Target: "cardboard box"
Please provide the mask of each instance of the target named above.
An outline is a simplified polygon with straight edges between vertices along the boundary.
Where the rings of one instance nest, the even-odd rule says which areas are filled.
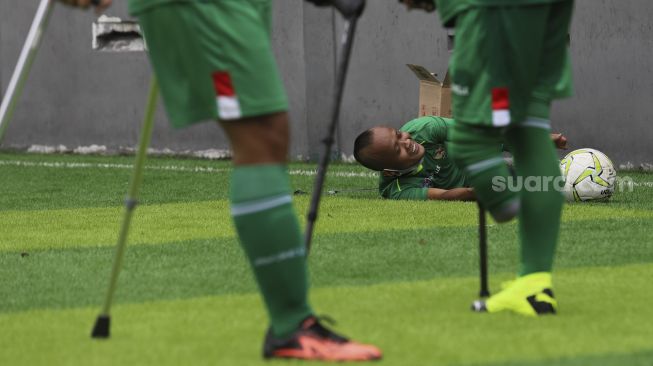
[[[411,71],[416,75],[419,80],[419,104],[418,117],[432,115],[452,118],[452,111],[451,104],[452,100],[451,93],[451,84],[448,70],[446,73],[443,81],[438,80],[435,74],[430,72],[425,68],[421,66],[412,64],[407,64]]]

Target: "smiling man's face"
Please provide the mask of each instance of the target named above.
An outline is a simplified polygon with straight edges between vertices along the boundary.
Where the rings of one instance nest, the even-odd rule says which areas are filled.
[[[400,131],[390,127],[382,126],[371,128],[372,132],[372,143],[360,152],[367,158],[377,162],[381,169],[404,170],[417,165],[424,155],[425,151],[423,146],[414,141],[408,133]]]

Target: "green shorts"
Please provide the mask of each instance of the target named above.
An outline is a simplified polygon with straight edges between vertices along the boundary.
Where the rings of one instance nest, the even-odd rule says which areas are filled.
[[[451,67],[454,119],[468,124],[501,127],[520,124],[529,118],[548,122],[551,100],[570,96],[572,92],[571,71],[568,50],[568,35],[573,8],[573,0],[568,0],[549,4],[506,7],[473,7],[459,14],[456,20],[455,48],[451,62]]]
[[[145,37],[149,51],[150,60],[161,89],[161,94],[172,126],[179,127],[207,120],[231,120],[283,111],[287,110],[287,99],[270,44],[271,18],[271,0],[220,0],[210,1],[173,2],[152,7],[137,15]]]

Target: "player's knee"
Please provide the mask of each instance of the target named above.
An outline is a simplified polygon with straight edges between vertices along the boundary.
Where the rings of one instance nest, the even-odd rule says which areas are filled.
[[[281,133],[277,131],[271,131],[271,132],[262,137],[259,141],[260,144],[264,146],[261,147],[266,150],[267,154],[273,155],[284,156],[287,154],[288,147],[288,143],[289,143],[287,134]]]
[[[498,223],[503,223],[508,222],[515,218],[519,213],[521,206],[520,200],[517,197],[500,206],[493,208],[489,210],[494,220]]]
[[[285,112],[261,116],[244,118],[236,121],[221,122],[222,126],[228,134],[233,150],[233,160],[235,165],[250,164],[275,163],[282,163],[286,161],[287,157],[289,141],[289,136],[287,115]]]

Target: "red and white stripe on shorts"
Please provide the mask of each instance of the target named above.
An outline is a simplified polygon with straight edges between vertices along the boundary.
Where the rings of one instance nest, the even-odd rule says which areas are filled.
[[[493,126],[498,127],[503,127],[509,125],[511,121],[510,112],[509,90],[505,86],[500,88],[493,88],[491,92],[492,92],[492,120]]]
[[[216,94],[216,100],[219,118],[225,120],[238,119],[242,117],[242,113],[239,101],[232,82],[230,74],[225,71],[217,71],[212,74],[212,77]]]

